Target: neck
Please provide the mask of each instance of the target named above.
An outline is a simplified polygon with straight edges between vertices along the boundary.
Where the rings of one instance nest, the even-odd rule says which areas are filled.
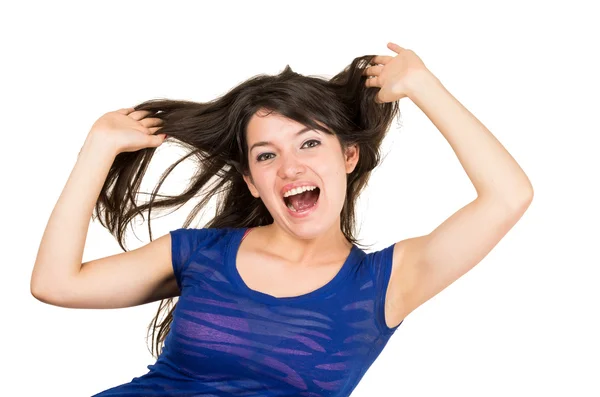
[[[330,228],[319,234],[309,233],[304,234],[302,230],[311,230],[309,226],[303,229],[293,230],[289,228],[284,228],[275,223],[262,227],[264,233],[265,243],[265,247],[276,255],[287,258],[290,262],[311,264],[309,263],[327,262],[347,255],[352,245],[345,237],[340,228],[338,219]]]

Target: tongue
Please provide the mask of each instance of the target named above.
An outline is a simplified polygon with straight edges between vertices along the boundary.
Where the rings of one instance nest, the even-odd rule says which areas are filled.
[[[313,206],[316,201],[317,201],[318,195],[317,189],[313,189],[315,190],[309,191],[303,192],[303,193],[291,196],[288,198],[290,202],[296,211],[301,211]]]

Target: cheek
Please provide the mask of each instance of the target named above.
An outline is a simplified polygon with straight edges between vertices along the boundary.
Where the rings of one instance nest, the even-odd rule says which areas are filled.
[[[330,196],[335,197],[345,197],[347,175],[346,175],[344,163],[339,161],[330,161],[321,166],[318,172],[322,179]]]
[[[275,182],[275,179],[271,173],[265,170],[258,170],[254,169],[253,172],[254,182],[254,186],[263,200],[270,200]]]

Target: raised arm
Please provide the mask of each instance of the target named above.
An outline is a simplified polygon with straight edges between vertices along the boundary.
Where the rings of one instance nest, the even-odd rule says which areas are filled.
[[[165,137],[161,135],[151,135],[161,127],[149,128],[158,125],[158,119],[143,119],[147,112],[123,109],[103,115],[95,124],[87,137],[67,182],[51,214],[42,238],[32,273],[30,286],[31,292],[38,300],[58,306],[86,308],[110,308],[131,306],[177,295],[178,291],[171,264],[169,235],[163,236],[138,249],[84,263],[82,259],[89,224],[94,206],[116,155],[120,152],[138,150],[144,147],[160,145]]]

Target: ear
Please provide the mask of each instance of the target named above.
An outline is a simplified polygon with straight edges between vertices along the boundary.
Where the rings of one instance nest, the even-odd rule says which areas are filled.
[[[345,162],[346,172],[348,174],[353,172],[359,159],[359,147],[356,143],[348,146],[345,150],[344,158]]]
[[[247,185],[251,193],[255,198],[259,198],[259,194],[255,186],[252,178],[251,175],[243,175],[243,178]]]

